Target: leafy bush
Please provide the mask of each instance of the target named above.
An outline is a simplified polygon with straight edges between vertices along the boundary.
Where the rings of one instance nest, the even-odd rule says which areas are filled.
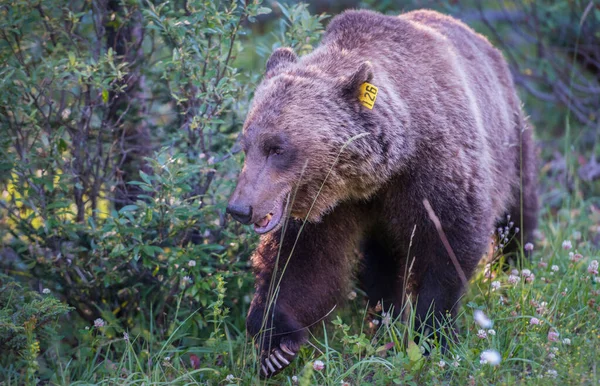
[[[238,167],[236,138],[250,97],[249,88],[258,76],[245,74],[233,62],[248,49],[241,40],[256,18],[272,11],[258,2],[197,0],[184,2],[88,1],[49,1],[40,2],[20,1],[0,6],[0,87],[0,239],[0,268],[26,285],[46,288],[75,309],[68,326],[56,326],[66,338],[59,349],[93,364],[119,355],[127,348],[109,345],[106,351],[101,341],[130,334],[142,348],[162,347],[162,340],[193,346],[206,341],[218,346],[229,307],[238,307],[244,315],[251,286],[246,258],[256,237],[226,219],[223,209]],[[40,305],[31,291],[21,309],[39,308],[38,314],[14,318],[14,303],[1,314],[15,320],[2,335],[2,342],[11,342],[13,355],[28,355],[34,376],[36,356],[45,352],[30,348],[40,325],[66,311],[67,305],[47,298]],[[280,5],[288,20],[278,27],[278,37],[262,44],[292,45],[302,52],[309,51],[322,33],[321,17],[312,17],[303,5],[288,7]],[[84,328],[99,320],[106,324],[99,335]],[[3,294],[22,284],[2,280]],[[243,331],[243,320],[236,320],[237,330]],[[70,375],[85,376],[85,371]]]

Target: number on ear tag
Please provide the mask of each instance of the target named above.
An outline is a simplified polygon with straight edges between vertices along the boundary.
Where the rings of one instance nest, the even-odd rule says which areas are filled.
[[[363,105],[369,109],[373,108],[375,103],[378,91],[377,87],[369,83],[365,82],[360,87],[359,92],[359,96],[358,98],[362,105]]]

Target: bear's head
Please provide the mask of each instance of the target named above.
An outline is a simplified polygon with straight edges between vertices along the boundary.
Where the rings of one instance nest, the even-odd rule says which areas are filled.
[[[358,95],[360,86],[373,78],[373,69],[370,63],[349,64],[333,69],[335,61],[312,65],[303,63],[290,48],[276,49],[267,62],[265,77],[257,89],[240,138],[245,157],[244,165],[226,210],[237,220],[246,224],[254,224],[255,231],[262,234],[277,228],[288,214],[295,218],[316,222],[341,201],[351,198],[364,198],[373,193],[368,178],[364,178],[364,155],[369,154],[368,143],[363,140],[370,111],[359,104]]]

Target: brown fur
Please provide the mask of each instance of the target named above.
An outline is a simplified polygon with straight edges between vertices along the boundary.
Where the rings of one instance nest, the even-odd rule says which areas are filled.
[[[289,220],[283,236],[281,224],[272,232],[265,235],[252,259],[257,279],[257,291],[249,313],[247,327],[252,336],[269,330],[263,349],[263,361],[282,344],[294,352],[306,339],[306,328],[321,320],[346,294],[356,263],[351,249],[360,245],[364,254],[363,269],[359,276],[372,302],[384,299],[401,309],[405,287],[417,298],[416,313],[421,327],[430,327],[446,313],[455,311],[463,286],[421,202],[428,198],[467,277],[471,276],[486,249],[495,224],[509,212],[528,238],[536,225],[537,209],[535,159],[531,131],[526,124],[509,70],[501,54],[483,37],[455,19],[432,11],[414,11],[395,18],[368,11],[348,11],[332,20],[320,45],[313,53],[298,59],[290,49],[277,49],[268,61],[264,80],[257,89],[244,128],[243,139],[246,161],[229,205],[251,209],[251,222],[256,222],[289,200]],[[366,80],[380,88],[373,111],[361,106],[357,98],[358,88]],[[414,260],[409,283],[404,281],[405,266]],[[268,289],[273,280],[280,285],[276,292]],[[308,221],[295,242],[305,217]],[[435,319],[426,315],[431,306]],[[410,250],[411,231],[416,227]],[[349,143],[352,137],[369,133]]]

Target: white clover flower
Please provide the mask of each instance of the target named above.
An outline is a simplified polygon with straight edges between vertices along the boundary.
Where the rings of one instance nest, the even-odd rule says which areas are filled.
[[[105,325],[105,321],[101,318],[97,318],[94,322],[94,327],[99,328],[104,327]]]
[[[499,281],[493,281],[491,284],[492,290],[496,290],[500,288],[501,284]]]
[[[483,339],[487,338],[487,334],[486,330],[482,329],[478,330],[478,335],[477,333],[478,338]]]
[[[493,350],[486,350],[481,353],[480,358],[480,363],[483,364],[488,364],[492,366],[495,366],[501,363],[501,356],[497,351]]]
[[[556,265],[552,265],[551,270],[555,272],[558,272],[559,271],[559,267]]]
[[[444,368],[446,366],[446,362],[444,360],[440,360],[438,363],[438,365],[440,368]]]
[[[538,325],[540,324],[540,320],[538,318],[534,317],[533,316],[530,320],[530,324],[533,325]]]
[[[295,384],[299,383],[298,382],[298,378],[295,374],[293,377],[292,375],[292,382]]]
[[[191,277],[186,275],[186,277],[185,275],[182,279],[184,283],[190,283],[191,285],[192,281]]]
[[[518,276],[519,275],[519,271],[517,269],[513,269],[512,271],[511,269],[511,274],[515,276]]]
[[[322,371],[324,369],[325,365],[322,361],[318,360],[315,360],[313,364],[313,369],[316,371]]]
[[[495,336],[496,335],[496,331],[494,329],[490,329],[486,332],[491,336]]]
[[[566,345],[570,345],[571,344],[571,340],[568,338],[564,338],[562,341],[562,343]]]
[[[189,268],[190,267],[192,267],[196,266],[196,262],[194,260],[190,260],[188,263]]]
[[[389,326],[391,323],[391,318],[389,314],[385,314],[381,322],[384,325]]]
[[[129,341],[129,336],[127,332],[124,332],[123,335],[123,339],[127,341]]]
[[[525,251],[531,252],[534,249],[534,245],[532,243],[528,242],[529,243],[526,243],[524,247]]]
[[[485,328],[491,328],[493,324],[491,320],[487,317],[483,311],[479,310],[475,310],[474,313],[474,319],[475,321],[480,327]]]
[[[523,269],[521,272],[521,276],[528,277],[531,275],[531,270],[527,269]]]
[[[597,260],[592,260],[589,265],[588,268],[588,273],[595,275],[599,274],[598,273],[599,264]]]
[[[566,240],[562,242],[562,247],[564,250],[568,250],[572,249],[572,244],[570,240]]]
[[[546,375],[551,378],[557,378],[558,374],[559,373],[555,370],[551,369],[546,371]]]
[[[233,374],[229,374],[225,379],[226,381],[230,383],[234,381],[235,380],[235,376],[234,378]]]
[[[520,280],[520,278],[519,276],[513,275],[511,274],[507,280],[509,284],[513,285],[517,284]]]
[[[580,261],[583,257],[584,256],[579,253],[574,253],[570,252],[569,257],[570,260],[574,262],[576,262]]]
[[[48,288],[44,288],[42,291],[43,294],[50,294],[51,292],[52,291]]]
[[[169,362],[171,360],[170,356],[166,356],[164,359],[164,361]]]
[[[535,279],[535,276],[532,272],[532,274],[526,277],[525,281],[528,283],[532,283]]]
[[[348,295],[349,296],[347,296],[349,300],[353,300],[357,297],[357,293],[355,291],[351,291]]]

